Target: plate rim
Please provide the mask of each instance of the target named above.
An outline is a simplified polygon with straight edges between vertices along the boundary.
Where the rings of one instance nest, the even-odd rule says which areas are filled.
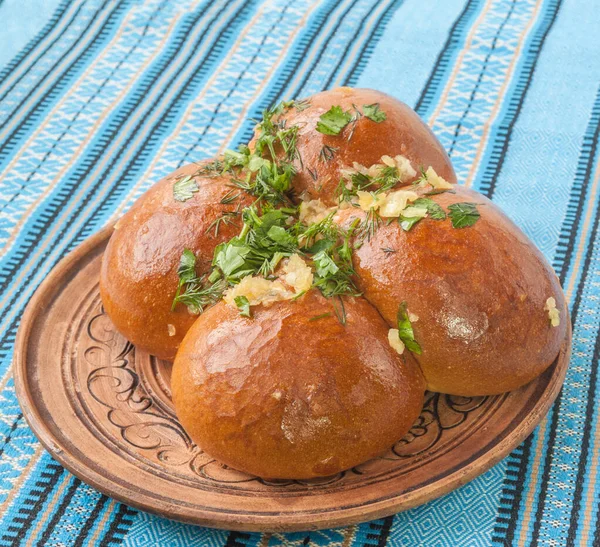
[[[554,363],[550,382],[526,416],[497,443],[495,438],[479,450],[468,464],[445,474],[443,478],[428,484],[426,493],[419,488],[388,495],[364,505],[357,504],[325,512],[307,514],[301,510],[285,516],[285,523],[277,515],[228,513],[204,508],[196,510],[192,516],[186,508],[174,504],[160,508],[156,506],[160,501],[146,493],[124,488],[98,473],[68,451],[46,424],[36,405],[27,404],[35,401],[30,392],[26,374],[27,342],[37,314],[45,301],[50,301],[60,286],[54,281],[68,271],[71,265],[93,250],[112,233],[115,222],[112,222],[77,246],[53,268],[33,294],[23,313],[15,341],[12,368],[16,395],[25,419],[35,436],[51,456],[78,478],[107,496],[134,508],[184,523],[221,529],[254,532],[285,532],[313,530],[345,526],[388,516],[421,505],[446,494],[463,485],[490,469],[522,443],[544,417],[560,392],[566,376],[572,345],[572,325],[567,311],[568,326],[563,343]]]

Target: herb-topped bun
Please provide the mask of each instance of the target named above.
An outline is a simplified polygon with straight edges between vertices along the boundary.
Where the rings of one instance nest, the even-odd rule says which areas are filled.
[[[137,346],[161,358],[172,360],[183,337],[202,309],[220,298],[219,287],[198,285],[199,278],[209,270],[216,245],[232,238],[241,228],[240,210],[252,202],[252,198],[232,185],[229,175],[222,176],[211,171],[212,164],[192,164],[181,168],[155,185],[137,201],[131,209],[117,223],[103,257],[100,282],[102,300],[106,311],[119,331]],[[180,292],[179,298],[174,301],[182,278],[189,281]],[[177,275],[181,263],[183,276]]]
[[[252,318],[242,316],[236,307],[222,302],[204,312],[185,337],[174,363],[172,382],[173,398],[179,420],[193,440],[209,454],[227,465],[260,477],[299,479],[330,475],[351,467],[379,454],[403,437],[420,413],[424,392],[424,382],[418,367],[405,356],[398,355],[388,344],[388,327],[375,309],[362,298],[343,298],[343,310],[314,289],[300,298],[252,307]]]
[[[398,329],[407,351],[412,351],[424,374],[430,390],[465,396],[495,394],[518,388],[542,373],[555,360],[565,336],[568,320],[564,296],[556,276],[542,255],[520,230],[489,200],[477,192],[459,187],[441,193],[409,198],[409,207],[400,218],[372,220],[384,206],[377,205],[370,221],[378,223],[352,254],[358,287],[389,323]],[[357,207],[339,212],[338,219],[341,224],[348,226],[360,218],[363,223],[368,214]],[[388,194],[382,202],[394,201]],[[417,189],[421,194],[428,188]]]
[[[305,100],[292,102],[277,121],[285,121],[285,127],[298,126],[294,166],[297,172],[293,180],[293,185],[296,196],[303,200],[320,199],[327,205],[337,204],[338,186],[345,170],[352,169],[367,173],[377,171],[378,166],[399,170],[399,176],[394,178],[396,183],[410,183],[421,175],[420,169],[432,168],[439,175],[453,184],[456,180],[452,165],[444,149],[429,128],[411,108],[402,102],[384,93],[374,90],[342,87],[316,94]]]

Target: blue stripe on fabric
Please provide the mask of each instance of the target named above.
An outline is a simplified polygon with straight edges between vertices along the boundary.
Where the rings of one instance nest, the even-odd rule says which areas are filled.
[[[371,9],[369,15],[369,20],[376,18],[379,14],[379,22],[373,26],[369,34],[363,32],[362,45],[358,40],[352,49],[360,48],[360,52],[349,66],[345,63],[326,83],[326,88],[330,88],[333,82],[334,85],[354,86],[356,81],[360,76],[369,62],[374,49],[377,45],[392,17],[405,1],[403,0],[394,0],[382,6],[376,11],[377,6]],[[351,41],[359,37],[358,30]]]
[[[476,185],[480,191],[489,197],[493,196],[496,184],[496,180],[503,167],[515,122],[519,116],[533,77],[539,55],[546,39],[555,22],[563,0],[554,0],[546,4],[543,17],[530,42],[522,59],[522,65],[519,70],[519,76],[509,101],[506,102],[501,123],[497,127],[494,133],[494,145],[489,155],[483,159],[486,166],[480,181]]]
[[[117,532],[119,531],[117,530],[116,530]],[[116,533],[116,532],[115,531],[115,533]],[[112,540],[111,539],[111,541],[112,541]]]
[[[187,547],[221,547],[225,545],[230,532],[201,527],[185,525],[166,519],[155,517],[147,513],[139,512],[127,534],[123,543],[123,547],[138,547],[144,545],[165,545]]]
[[[30,0],[26,3],[19,0],[5,0],[0,6],[0,21],[4,21],[3,36],[5,43],[11,43],[11,48],[0,48],[0,67],[6,67],[0,73],[0,82],[4,79],[5,75],[9,73],[11,68],[23,62],[25,58],[50,31],[58,20],[66,5],[63,0]],[[20,52],[13,60],[12,55],[16,51]]]
[[[86,109],[103,93],[107,86],[113,85],[113,79],[121,68],[142,44],[150,27],[157,16],[169,0],[162,0],[148,19],[137,39],[126,51],[125,55],[119,59],[94,91],[81,104],[73,116],[64,127],[57,138],[53,141],[51,146],[47,149],[23,181],[14,181],[13,188],[7,188],[3,191],[4,197],[11,192],[13,193],[8,200],[4,200],[0,207],[0,214],[13,207],[13,203],[21,197],[24,190],[31,196],[33,178],[40,178],[41,167],[46,163],[52,164],[49,157],[60,153],[60,145],[64,138],[68,138],[69,134],[83,117]],[[0,234],[8,237],[11,226],[7,219],[0,219]],[[55,125],[54,129],[58,128],[59,124]],[[20,210],[17,205],[15,209]],[[66,149],[63,153],[67,153]]]
[[[414,107],[415,111],[424,119],[427,119],[431,111],[432,106],[438,103],[443,89],[443,83],[451,72],[453,65],[469,31],[469,25],[484,6],[484,0],[468,0],[459,16],[455,21],[452,27],[445,44],[437,58],[436,63]]]
[[[23,496],[21,505],[13,511],[9,511],[0,517],[0,530],[4,532],[0,536],[0,547],[15,547],[21,544],[24,537],[40,518],[43,508],[57,483],[65,477],[66,471],[46,454],[43,455],[46,462],[42,470],[30,477],[23,487]]]
[[[212,108],[210,116],[206,124],[196,139],[186,147],[176,167],[179,167],[185,164],[198,159],[198,155],[202,160],[209,155],[204,151],[196,152],[196,157],[193,157],[195,150],[204,140],[208,140],[207,135],[217,120],[220,112],[223,107],[236,91],[239,87],[243,85],[244,79],[259,57],[264,54],[264,50],[268,40],[271,35],[277,28],[281,26],[290,6],[294,0],[287,0],[282,9],[278,11],[278,15],[271,20],[269,28],[265,30],[262,37],[258,43],[256,50],[252,51],[252,55],[248,59],[244,66],[219,102]]]
[[[129,122],[129,114],[142,103],[146,111],[151,107],[155,113],[159,111],[156,107],[144,103],[145,93],[138,87],[132,91],[129,99],[105,123],[106,130],[99,131],[91,141],[90,147],[95,155],[90,158],[89,152],[74,165],[70,172],[57,187],[51,198],[38,208],[28,221],[26,225],[27,236],[22,239],[19,246],[15,245],[2,259],[3,265],[1,283],[5,288],[10,281],[17,270],[28,256],[29,247],[39,244],[49,226],[56,225],[58,211],[69,205],[75,205],[72,188],[77,188],[81,181],[86,181],[97,162],[102,159],[106,148],[113,144],[112,139],[117,138],[122,130],[121,125]],[[146,79],[142,80],[147,86],[152,85],[151,91],[157,93],[159,88],[155,80],[165,73],[162,64],[158,63],[152,66]],[[172,56],[180,52],[178,45],[165,50],[165,55],[161,59],[163,65],[168,62],[172,66]],[[92,195],[90,190],[75,211],[76,215],[86,204]],[[160,93],[162,96],[173,82],[171,78]],[[98,180],[91,189],[97,190],[102,182]],[[0,313],[0,318],[5,318],[8,307]],[[232,33],[235,27],[227,24],[228,33]],[[189,25],[184,31],[183,37],[192,30]],[[111,164],[115,161],[114,152],[110,152]],[[192,29],[196,34],[202,31],[200,27]],[[71,226],[64,224],[61,234]],[[125,143],[126,147],[132,137],[128,137]],[[203,14],[199,9],[196,18]],[[186,22],[194,24],[193,19]],[[137,123],[138,128],[144,120]],[[119,153],[123,151],[123,146]],[[54,244],[59,242],[54,240]]]
[[[441,77],[435,66],[436,58],[450,46],[444,43],[449,35],[449,25],[470,3],[463,0],[452,0],[448,2],[434,2],[424,3],[420,0],[406,0],[393,16],[389,24],[389,30],[385,31],[374,48],[367,65],[355,82],[349,81],[349,85],[355,85],[359,87],[372,87],[387,93],[410,105],[417,103],[419,95],[424,87],[427,79],[435,74],[436,78]],[[410,24],[417,19],[421,21],[420,25]],[[404,67],[411,66],[409,71]]]
[[[126,11],[127,4],[125,0],[115,3],[105,0],[104,8],[111,5],[112,9],[98,10],[90,20],[81,38],[84,45],[81,52],[77,46],[63,54],[51,70],[59,67],[68,62],[68,67],[45,90],[41,97],[32,108],[28,109],[23,117],[16,113],[28,104],[38,89],[34,87],[22,100],[6,122],[0,126],[0,130],[9,131],[8,137],[4,138],[0,147],[0,165],[33,129],[46,111],[60,95],[76,78],[84,69],[87,63],[91,62],[93,56],[113,34]],[[86,32],[94,28],[98,26],[97,32],[88,38]],[[69,60],[75,55],[74,61]]]
[[[252,136],[254,124],[253,119],[259,119],[263,111],[270,106],[284,99],[300,98],[291,91],[290,84],[294,78],[301,74],[308,74],[311,69],[306,66],[307,59],[315,47],[317,37],[321,38],[323,27],[331,18],[337,17],[338,10],[342,9],[345,0],[329,0],[322,3],[319,10],[304,27],[297,38],[297,42],[286,59],[282,62],[280,67],[275,73],[273,78],[249,112],[248,118],[243,122],[240,128],[231,141],[233,146],[243,142],[248,142]]]
[[[581,167],[569,199],[569,185],[572,181],[581,135],[589,113],[584,105],[591,100],[599,77],[598,67],[579,73],[576,77],[582,84],[578,91],[582,99],[580,108],[571,109],[572,89],[569,83],[576,75],[570,74],[581,52],[563,48],[565,37],[573,32],[574,25],[579,27],[581,21],[566,12],[559,19],[554,30],[549,36],[543,53],[538,64],[527,105],[513,135],[513,144],[516,150],[532,150],[537,153],[521,157],[513,155],[509,157],[498,182],[502,189],[496,193],[495,201],[505,208],[544,252],[548,256],[556,255],[554,265],[564,281],[565,274],[562,264],[567,252],[565,245],[570,239],[574,224],[573,207],[582,202],[580,196],[581,184]],[[533,144],[531,127],[544,127],[555,118],[549,117],[547,112],[562,112],[566,113],[560,126],[551,126],[546,130],[539,130],[534,134],[538,141]],[[565,217],[565,225],[559,235],[556,218]],[[533,501],[536,514],[543,510],[543,506],[538,507],[537,498]],[[561,66],[563,77],[557,78],[556,66]],[[523,184],[523,173],[534,174],[527,179],[527,184]],[[593,18],[584,23],[592,28],[596,23]],[[553,88],[553,94],[545,93],[550,84]],[[548,417],[553,424],[556,418],[552,412]],[[545,448],[545,453],[552,454],[551,448]],[[549,440],[544,439],[544,448]]]
[[[33,86],[30,81],[34,78],[27,79],[21,84],[22,80],[28,76],[30,72],[35,72],[40,62],[63,35],[68,36],[69,28],[77,18],[78,14],[84,6],[85,0],[77,2],[72,2],[65,0],[57,10],[52,18],[37,37],[32,40],[24,50],[17,54],[14,60],[0,72],[0,101],[6,106],[5,99],[18,84],[22,94]],[[6,117],[3,111],[1,120]]]
[[[53,31],[52,35],[54,39],[39,53],[37,62],[26,68],[24,66],[22,73],[12,75],[3,87],[7,87],[0,98],[5,107],[11,108],[4,108],[1,129],[9,125],[12,130],[14,123],[21,120],[14,114],[21,108],[23,115],[29,111],[22,108],[25,102],[39,87],[43,87],[53,72],[68,55],[73,52],[77,44],[86,38],[87,32],[102,10],[99,8],[101,0],[81,0],[70,6],[69,11],[64,14],[60,20],[60,26]],[[0,134],[3,139],[4,144],[4,134]],[[105,0],[103,6],[107,6]]]

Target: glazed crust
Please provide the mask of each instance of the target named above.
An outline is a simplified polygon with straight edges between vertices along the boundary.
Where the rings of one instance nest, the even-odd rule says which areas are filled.
[[[391,325],[395,325],[399,303],[406,301],[410,312],[420,317],[413,325],[415,337],[422,347],[422,355],[416,357],[432,391],[468,396],[495,394],[518,388],[542,373],[555,359],[565,335],[568,320],[563,293],[555,274],[543,256],[514,223],[489,200],[475,191],[457,187],[454,194],[444,193],[431,198],[446,209],[449,204],[460,202],[477,203],[481,217],[472,227],[454,229],[449,219],[438,221],[426,218],[405,233],[396,222],[381,227],[370,241],[364,243],[354,254],[357,281],[365,296]],[[555,298],[561,321],[558,327],[551,327],[545,303],[550,296]],[[347,210],[339,214],[340,223],[347,225],[353,217],[364,214],[356,210]]]
[[[176,201],[173,196],[173,184],[180,175],[192,175],[198,171],[199,164],[191,164],[181,168],[159,182],[146,192],[118,222],[103,257],[100,282],[102,301],[106,311],[119,331],[137,346],[160,358],[172,360],[183,337],[198,316],[189,313],[186,306],[179,303],[174,311],[170,311],[178,283],[177,269],[184,248],[192,249],[197,258],[197,274],[208,272],[216,245],[231,238],[239,232],[241,224],[237,219],[230,225],[221,222],[216,236],[210,224],[225,211],[232,211],[251,203],[251,198],[243,192],[233,192],[241,195],[235,202],[225,205],[220,203],[221,199],[233,190],[227,177],[195,177],[200,190],[185,202]],[[170,336],[168,324],[173,326],[174,334]]]
[[[313,290],[297,301],[279,302],[270,307],[255,306],[252,320],[241,316],[238,311],[221,302],[202,314],[183,341],[174,363],[172,382],[173,398],[178,417],[187,432],[208,454],[237,469],[262,477],[303,479],[334,474],[376,456],[404,436],[420,413],[424,392],[424,381],[417,365],[391,350],[387,340],[388,327],[375,309],[362,298],[345,298],[346,325],[341,325],[335,315],[332,301]],[[329,315],[311,321],[322,314]]]
[[[296,161],[297,172],[293,182],[296,194],[304,199],[321,199],[325,204],[332,205],[337,203],[336,192],[340,179],[340,169],[352,166],[354,161],[366,167],[380,163],[383,155],[393,156],[403,155],[411,161],[418,175],[419,166],[427,167],[432,166],[440,176],[452,183],[456,183],[456,177],[451,163],[443,147],[423,120],[406,104],[382,92],[366,89],[342,87],[316,94],[310,98],[310,106],[301,112],[292,107],[284,116],[288,127],[294,124],[299,126],[297,148],[303,162]],[[362,110],[363,106],[378,103],[387,117],[385,121],[377,123],[365,117],[359,119],[350,139],[351,125],[346,126],[339,135],[324,135],[315,130],[319,117],[333,106],[340,106],[347,111],[353,111],[353,104]],[[337,149],[330,161],[322,161],[321,154],[324,144]],[[311,173],[318,175],[316,181]]]

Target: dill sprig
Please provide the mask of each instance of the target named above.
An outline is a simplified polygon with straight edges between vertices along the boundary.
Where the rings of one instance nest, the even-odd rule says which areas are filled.
[[[330,161],[334,158],[335,152],[339,149],[338,147],[334,147],[327,145],[323,145],[319,154],[320,161],[326,163]]]
[[[210,284],[206,284],[203,279],[197,276],[196,269],[196,257],[192,250],[185,248],[182,254],[178,270],[179,283],[172,304],[172,311],[174,311],[178,303],[186,305],[191,313],[198,314],[203,312],[204,308],[215,303],[221,298],[226,286],[222,281]]]
[[[208,227],[204,233],[209,234],[214,228],[214,237],[217,237],[221,225],[235,225],[235,218],[239,215],[239,211],[223,211],[221,215],[213,220]]]
[[[231,204],[237,200],[241,195],[241,193],[235,193],[235,190],[231,190],[225,194],[220,201],[220,203],[225,205],[230,204]]]
[[[377,210],[371,207],[357,227],[357,237],[359,241],[370,240],[377,231],[383,222],[383,220]]]

